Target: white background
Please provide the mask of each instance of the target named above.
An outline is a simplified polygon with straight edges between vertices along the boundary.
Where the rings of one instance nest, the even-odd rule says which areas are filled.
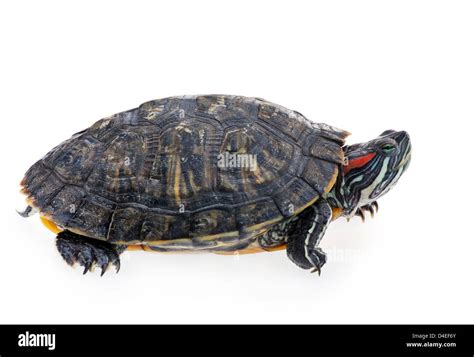
[[[4,1],[0,6],[0,142],[1,148],[0,323],[474,323],[473,265],[474,243],[472,212],[472,134],[474,114],[474,5],[466,1],[176,1],[44,1]],[[380,214],[363,224],[359,219],[334,221],[321,245],[330,256],[320,278],[294,266],[283,252],[235,257],[208,255],[164,255],[141,252],[125,253],[120,274],[81,274],[82,270],[69,268],[55,251],[54,236],[41,225],[37,216],[24,220],[14,212],[25,205],[18,191],[24,172],[53,146],[101,118],[134,107],[148,100],[172,95],[220,93],[262,97],[303,113],[311,120],[325,122],[351,131],[350,143],[369,140],[387,129],[408,130],[413,140],[412,164],[396,188],[380,201]]]

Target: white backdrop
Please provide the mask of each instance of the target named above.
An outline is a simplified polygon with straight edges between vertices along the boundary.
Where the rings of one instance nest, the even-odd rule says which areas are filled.
[[[43,1],[3,1],[0,6],[0,118],[1,146],[0,323],[474,323],[474,319],[472,189],[472,135],[474,112],[474,3],[466,1],[245,1]],[[120,274],[107,273],[102,279],[98,273],[82,276],[82,269],[71,269],[61,259],[54,246],[54,236],[41,225],[37,216],[24,220],[14,212],[24,206],[18,185],[28,167],[55,145],[99,119],[136,106],[147,100],[173,95],[212,93],[236,94],[261,97],[299,111],[312,120],[331,124],[351,131],[350,143],[372,139],[386,129],[408,130],[412,138],[413,156],[410,168],[393,191],[380,200],[380,213],[363,225],[359,219],[333,222],[321,245],[330,255],[320,277],[301,270],[288,260],[284,251],[235,257],[211,255],[164,255],[141,252],[125,253]]]

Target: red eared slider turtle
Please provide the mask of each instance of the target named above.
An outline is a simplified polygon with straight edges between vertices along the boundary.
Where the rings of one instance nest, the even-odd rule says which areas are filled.
[[[389,130],[365,144],[344,146],[344,140],[350,133],[324,124],[312,123],[299,113],[260,99],[237,96],[209,95],[173,97],[150,101],[138,107],[101,120],[57,146],[28,170],[21,184],[29,204],[22,216],[38,212],[45,223],[57,233],[57,248],[67,263],[84,266],[84,273],[99,265],[103,272],[112,264],[119,268],[119,254],[129,247],[161,252],[182,251],[209,251],[220,253],[267,251],[286,248],[289,258],[301,268],[319,272],[327,258],[318,246],[329,223],[339,216],[363,215],[365,210],[373,213],[377,199],[391,189],[408,166],[412,154],[408,133]]]

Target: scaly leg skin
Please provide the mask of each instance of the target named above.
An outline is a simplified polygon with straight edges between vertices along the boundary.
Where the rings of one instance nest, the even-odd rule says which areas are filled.
[[[326,255],[318,246],[332,217],[332,210],[329,204],[323,199],[319,199],[314,205],[309,207],[299,215],[299,219],[295,221],[294,225],[289,233],[287,244],[287,255],[295,264],[304,269],[312,269],[312,273],[317,271],[319,275],[322,267],[326,262]]]
[[[260,246],[265,249],[270,249],[281,245],[287,242],[289,232],[293,231],[296,224],[300,216],[299,215],[290,218],[290,219],[277,224],[270,228],[269,230],[258,237],[258,242]]]
[[[95,266],[99,266],[101,269],[101,277],[105,272],[109,266],[114,265],[118,274],[120,267],[120,261],[119,256],[126,248],[126,246],[120,245],[113,245],[109,243],[76,234],[66,230],[61,232],[57,235],[56,244],[58,251],[66,262],[72,266],[76,263],[84,267],[83,275],[92,270]]]

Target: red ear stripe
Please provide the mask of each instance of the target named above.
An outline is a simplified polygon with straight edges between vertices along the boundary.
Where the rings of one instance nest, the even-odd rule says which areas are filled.
[[[365,165],[375,157],[375,153],[369,153],[369,154],[349,160],[349,161],[348,165],[343,167],[344,174],[345,174],[352,170],[352,169],[361,167]]]

